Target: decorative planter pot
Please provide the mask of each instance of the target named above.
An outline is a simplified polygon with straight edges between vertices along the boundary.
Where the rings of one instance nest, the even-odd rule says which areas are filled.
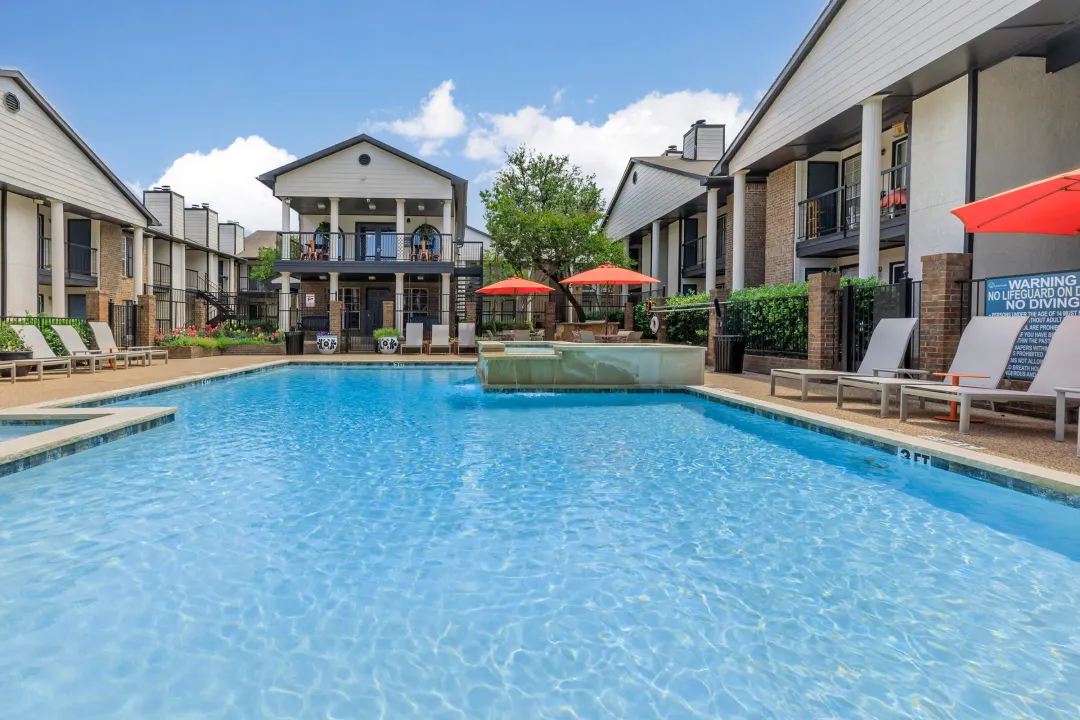
[[[10,361],[29,360],[33,355],[32,351],[0,351],[0,364]],[[27,375],[32,369],[28,366],[16,368],[16,377],[22,377]],[[10,377],[7,370],[0,370],[0,377]]]
[[[377,340],[379,352],[382,354],[395,354],[398,349],[398,337],[382,337]]]
[[[316,347],[319,353],[327,355],[336,353],[338,348],[338,336],[334,334],[325,334],[319,333],[316,339]]]

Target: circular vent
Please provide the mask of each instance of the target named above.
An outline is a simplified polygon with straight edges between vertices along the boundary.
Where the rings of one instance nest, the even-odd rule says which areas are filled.
[[[634,171],[632,175],[632,184],[636,184],[637,180],[638,180],[638,176],[636,171]]]
[[[369,155],[365,153],[360,155],[358,160],[360,165],[365,166],[370,165],[371,159]]]
[[[5,108],[9,111],[14,113],[19,111],[21,107],[20,99],[14,94],[10,92],[6,92],[3,97],[3,103]]]

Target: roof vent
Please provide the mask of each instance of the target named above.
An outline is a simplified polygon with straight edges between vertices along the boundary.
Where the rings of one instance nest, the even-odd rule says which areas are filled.
[[[6,92],[3,96],[3,104],[7,110],[13,113],[18,112],[21,108],[21,103],[18,97],[13,92]]]
[[[704,119],[699,119],[693,124],[698,125],[702,125],[706,124],[706,120]]]
[[[160,189],[163,191],[171,191],[171,186],[167,185],[163,185]]]
[[[209,209],[210,206],[209,203],[202,203],[201,206],[204,209]]]

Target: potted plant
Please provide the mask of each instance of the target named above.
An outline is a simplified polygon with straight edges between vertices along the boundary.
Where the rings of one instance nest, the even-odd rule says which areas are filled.
[[[8,323],[0,323],[0,363],[31,359],[33,354],[31,348],[25,344],[20,335]],[[17,376],[26,375],[30,369],[30,365],[17,369]],[[5,377],[7,373],[2,373]]]
[[[338,346],[338,335],[327,332],[318,332],[316,338],[316,348],[320,354],[333,354],[337,352]]]
[[[380,328],[374,331],[374,336],[379,352],[383,354],[393,354],[397,352],[399,344],[399,334],[395,328]]]

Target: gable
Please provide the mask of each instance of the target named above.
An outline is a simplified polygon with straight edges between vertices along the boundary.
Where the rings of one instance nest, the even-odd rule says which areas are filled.
[[[58,200],[120,222],[145,226],[148,219],[141,208],[136,204],[117,186],[117,182],[98,166],[95,162],[65,131],[27,89],[13,77],[0,76],[0,95],[11,91],[19,100],[21,107],[17,113],[0,107],[0,181],[22,191]]]
[[[767,107],[745,130],[746,135],[739,138],[727,169],[732,172],[747,168],[770,153],[800,138],[813,129],[974,39],[1034,4],[1037,0],[936,0],[919,4],[917,8],[876,0],[846,0],[780,89],[763,101]]]
[[[302,165],[277,176],[273,182],[276,196],[319,197],[359,197],[419,199],[452,199],[451,180],[368,142],[361,142]],[[363,153],[370,157],[369,165],[361,165],[359,159]]]
[[[614,240],[619,240],[654,220],[665,215],[706,192],[699,178],[665,170],[636,161],[632,161],[625,181],[621,187],[609,211],[605,227],[608,236]],[[633,175],[636,171],[637,183],[633,182]]]

